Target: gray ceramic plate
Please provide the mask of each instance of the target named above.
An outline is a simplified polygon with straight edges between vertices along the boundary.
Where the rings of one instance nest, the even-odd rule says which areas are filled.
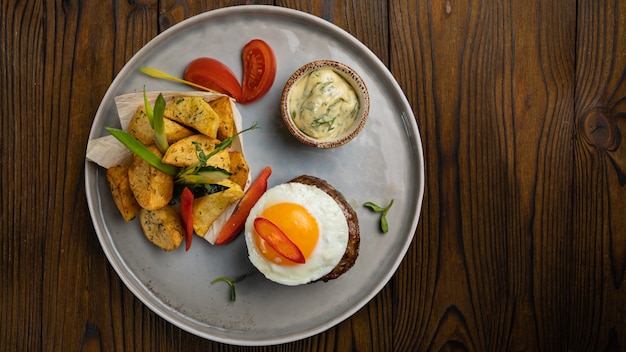
[[[125,66],[110,86],[98,110],[91,129],[90,140],[105,135],[104,126],[118,126],[113,97],[125,93],[146,90],[189,90],[184,86],[171,82],[150,78],[139,72],[139,67],[152,67],[180,76],[188,62],[197,57],[210,56],[228,64],[237,75],[241,76],[240,49],[251,39],[262,38],[274,49],[278,63],[278,74],[270,93],[252,105],[238,105],[246,127],[256,121],[262,128],[244,134],[244,147],[254,178],[266,164],[273,168],[270,186],[287,181],[301,174],[308,174],[323,178],[340,190],[357,211],[361,228],[361,252],[354,267],[337,280],[293,287],[272,283],[256,272],[248,260],[242,235],[227,246],[215,247],[196,236],[189,252],[185,252],[184,245],[174,252],[165,253],[144,239],[138,221],[125,223],[115,208],[107,186],[104,169],[88,162],[85,173],[87,198],[95,229],[108,260],[130,290],[149,308],[165,319],[187,331],[211,340],[238,345],[268,345],[298,340],[321,332],[348,318],[373,298],[391,278],[406,253],[416,229],[423,199],[424,179],[423,153],[419,132],[411,108],[393,76],[370,50],[349,34],[325,20],[300,12],[272,6],[237,6],[209,12],[193,17],[161,33],[138,52]],[[297,142],[282,124],[280,114],[280,93],[288,77],[301,65],[319,59],[334,59],[353,67],[364,79],[371,95],[371,112],[367,125],[358,137],[347,145],[331,150],[318,150]],[[392,198],[396,200],[389,215],[390,231],[384,235],[379,231],[378,216],[362,206],[367,200],[386,205]],[[250,275],[237,285],[237,300],[230,301],[228,286],[224,283],[210,284],[213,279],[224,276],[236,277],[242,274]]]

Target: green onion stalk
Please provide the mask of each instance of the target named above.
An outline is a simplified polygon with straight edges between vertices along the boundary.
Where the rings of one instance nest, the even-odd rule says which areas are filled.
[[[152,166],[171,176],[175,176],[179,173],[179,168],[169,164],[163,163],[161,158],[156,155],[145,146],[125,131],[116,128],[104,127],[108,132],[116,138],[132,152],[147,162]]]

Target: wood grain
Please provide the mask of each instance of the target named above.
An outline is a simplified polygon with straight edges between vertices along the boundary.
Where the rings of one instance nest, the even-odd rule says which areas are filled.
[[[0,231],[0,348],[7,351],[73,350],[92,351],[373,351],[457,350],[478,351],[620,351],[626,344],[626,216],[626,150],[621,141],[626,129],[626,3],[618,0],[539,1],[388,1],[332,0],[234,1],[139,0],[102,2],[88,1],[6,1],[0,3],[0,139]],[[339,26],[368,46],[393,73],[412,106],[421,131],[426,161],[426,190],[420,222],[409,252],[389,284],[366,306],[349,319],[319,335],[284,345],[265,347],[230,346],[202,339],[179,329],[150,311],[127,289],[106,260],[92,225],[85,196],[84,153],[94,115],[111,81],[134,54],[159,33],[191,16],[217,8],[251,4],[277,5],[311,13]]]
[[[578,34],[575,77],[576,85],[574,104],[575,114],[572,122],[574,130],[573,214],[572,218],[574,222],[571,243],[570,291],[568,301],[571,311],[565,323],[572,334],[568,344],[573,349],[593,349],[620,350],[624,348],[624,332],[626,328],[626,316],[623,304],[626,292],[624,281],[626,266],[626,220],[624,216],[626,208],[626,148],[621,137],[626,131],[626,7],[623,2],[615,1],[596,2],[590,1],[580,1],[578,7]]]

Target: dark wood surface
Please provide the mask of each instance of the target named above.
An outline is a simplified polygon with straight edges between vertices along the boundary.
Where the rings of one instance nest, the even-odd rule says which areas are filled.
[[[6,351],[404,351],[408,350],[531,351],[617,351],[626,349],[626,154],[621,134],[626,132],[626,2],[615,0],[476,1],[352,0],[219,1],[153,0],[105,1],[6,1],[0,4],[0,94],[1,134],[0,347]],[[336,24],[363,42],[389,67],[410,101],[422,135],[426,164],[426,188],[421,219],[411,247],[391,282],[368,304],[349,319],[319,335],[286,345],[248,348],[224,345],[197,337],[174,326],[150,311],[125,287],[104,256],[88,214],[84,182],[84,154],[91,124],[104,92],[122,67],[142,46],[165,29],[196,14],[226,6],[245,4],[272,4],[306,11]]]

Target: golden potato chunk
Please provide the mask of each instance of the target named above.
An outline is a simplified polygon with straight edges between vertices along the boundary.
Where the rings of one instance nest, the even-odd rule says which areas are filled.
[[[148,240],[165,251],[171,251],[179,247],[184,237],[185,231],[180,217],[176,211],[168,205],[160,209],[154,210],[141,209],[140,214],[141,226],[145,236]]]
[[[199,97],[178,97],[164,109],[164,117],[175,121],[192,128],[205,135],[212,138],[216,138],[220,122],[219,116],[203,98]]]
[[[174,181],[174,177],[167,174],[155,168],[139,157],[134,155],[132,164],[130,166],[128,172],[130,187],[137,201],[141,207],[150,210],[154,210],[159,209],[167,205],[173,196]],[[160,152],[156,146],[152,145],[147,147],[156,155],[161,156]]]
[[[107,169],[106,176],[112,194],[113,200],[125,221],[130,221],[136,217],[141,208],[136,200],[130,187],[128,175],[129,165],[125,165],[123,166],[114,166]]]
[[[229,187],[229,188],[221,192],[211,194],[195,199],[193,203],[193,225],[195,233],[202,237],[206,234],[208,230],[215,220],[223,213],[226,208],[237,201],[242,198],[244,193],[241,187],[228,179],[226,179],[216,183]]]
[[[128,132],[140,142],[145,145],[149,145],[154,144],[154,131],[150,124],[148,117],[143,106],[140,106],[130,121],[128,127]],[[196,132],[181,125],[174,121],[168,119],[164,119],[165,132],[168,143],[173,143],[181,139],[195,134]]]
[[[230,162],[230,171],[231,173],[230,180],[236,183],[244,190],[248,179],[249,167],[242,153],[237,151],[233,151],[229,152]]]
[[[180,167],[186,167],[194,164],[199,161],[198,154],[196,147],[196,143],[201,148],[205,155],[207,155],[215,149],[215,145],[219,143],[219,140],[201,134],[197,134],[183,139],[171,145],[170,146],[163,157],[162,161],[165,163]],[[222,150],[207,160],[207,165],[221,168],[225,170],[230,170],[230,159],[227,150]]]
[[[217,139],[222,140],[233,136],[236,132],[236,130],[234,118],[231,101],[228,97],[222,97],[212,101],[209,104],[217,114],[219,117],[220,121],[217,133]]]

